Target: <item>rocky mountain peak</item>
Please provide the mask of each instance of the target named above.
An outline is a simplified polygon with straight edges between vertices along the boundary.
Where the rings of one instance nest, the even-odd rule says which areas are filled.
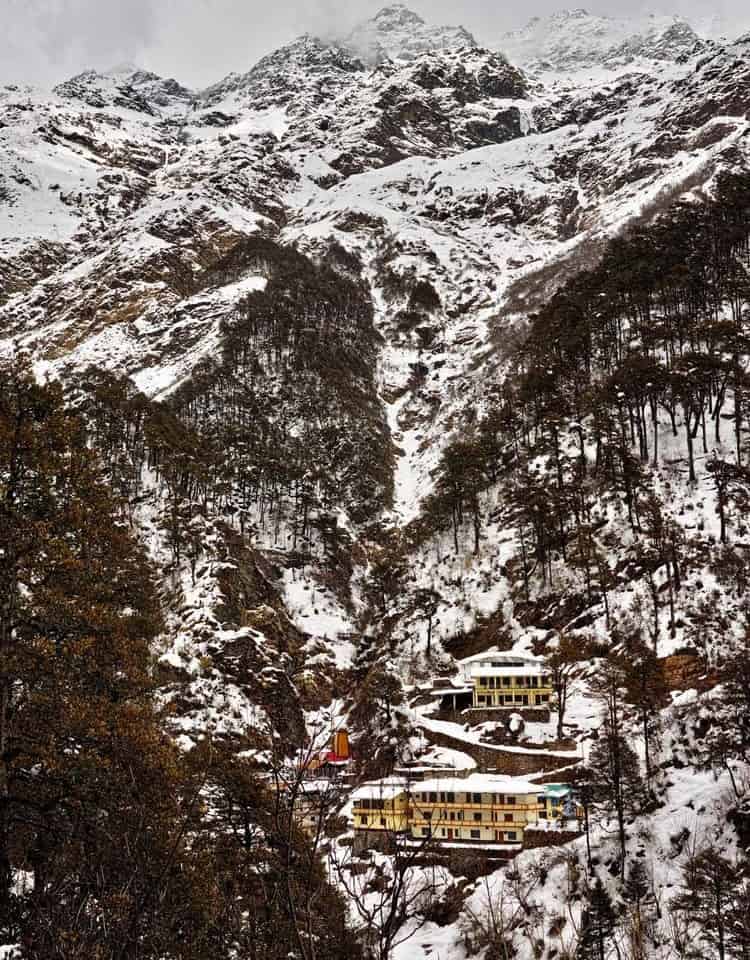
[[[699,51],[701,40],[687,21],[677,16],[650,16],[643,18],[617,18],[593,14],[582,8],[561,10],[546,17],[533,17],[523,28],[503,35],[497,45],[513,63],[538,69],[566,71],[595,67],[617,68],[637,60],[676,60]]]
[[[592,15],[584,8],[575,8],[573,9],[563,9],[553,14],[550,19],[556,22],[562,22],[572,20],[581,20],[589,18]],[[538,20],[540,18],[534,18]]]
[[[64,99],[81,101],[89,106],[99,109],[116,106],[142,113],[157,115],[174,108],[181,110],[195,102],[195,94],[173,79],[167,79],[133,64],[121,64],[109,70],[102,72],[91,69],[85,71],[58,85],[54,90],[55,94]]]
[[[426,23],[423,18],[402,3],[383,7],[375,16],[356,27],[343,42],[346,47],[354,52],[369,65],[376,65],[388,59],[401,60],[413,60],[424,52],[478,47],[477,40],[462,26],[433,26]]]
[[[330,98],[351,75],[364,69],[362,62],[349,51],[310,34],[306,34],[265,56],[245,74],[234,73],[202,92],[201,99],[205,105],[215,107],[226,101],[251,102],[256,109],[265,109],[272,106],[284,106],[296,101],[301,108],[312,103],[319,104]],[[305,95],[307,90],[312,100]]]
[[[383,30],[406,27],[411,25],[416,26],[424,26],[425,22],[423,18],[404,4],[398,3],[385,6],[372,18],[372,22],[376,23]]]

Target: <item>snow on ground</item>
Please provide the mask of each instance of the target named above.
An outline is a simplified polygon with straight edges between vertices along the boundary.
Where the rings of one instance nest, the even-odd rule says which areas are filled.
[[[285,569],[283,576],[283,584],[285,607],[294,624],[315,641],[323,641],[332,654],[339,669],[344,669],[351,665],[355,650],[353,642],[345,638],[357,633],[352,612],[346,610],[332,591],[323,586],[310,574],[306,574],[304,569]]]
[[[447,735],[458,740],[462,740],[468,744],[479,745],[487,749],[510,753],[537,755],[541,753],[552,753],[556,756],[574,758],[581,757],[580,749],[568,750],[543,751],[537,748],[531,748],[518,745],[494,745],[483,741],[482,736],[487,731],[481,727],[473,727],[448,721],[436,719],[425,714],[433,709],[432,705],[415,707],[411,713],[414,723],[426,730]]]
[[[420,754],[418,764],[437,764],[460,771],[464,771],[476,768],[476,763],[470,756],[457,750],[435,746],[429,746],[424,754]]]

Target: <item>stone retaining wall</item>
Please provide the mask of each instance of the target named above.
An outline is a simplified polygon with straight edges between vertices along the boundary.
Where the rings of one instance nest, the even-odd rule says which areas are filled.
[[[533,849],[563,845],[579,838],[582,834],[576,831],[536,830],[527,828],[524,832],[524,849]]]
[[[368,850],[373,850],[385,854],[394,854],[396,847],[396,835],[390,831],[380,830],[355,830],[352,847],[353,852],[356,856],[360,856]]]
[[[527,722],[534,722],[545,723],[549,722],[551,714],[549,708],[542,708],[522,707],[517,709],[496,707],[497,708],[471,708],[460,712],[461,718],[471,723],[494,722],[498,720],[504,720],[517,713]]]
[[[533,774],[553,771],[577,763],[576,757],[562,757],[547,753],[519,753],[503,749],[470,743],[443,733],[423,728],[423,732],[428,739],[438,746],[462,752],[473,758],[480,769],[486,772],[496,772],[511,776],[527,776]]]

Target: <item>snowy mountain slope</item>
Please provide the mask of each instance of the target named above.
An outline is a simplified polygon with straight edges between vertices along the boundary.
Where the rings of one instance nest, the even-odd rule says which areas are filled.
[[[413,159],[351,178],[309,201],[302,215],[285,232],[295,241],[333,236],[371,262],[375,286],[385,266],[402,278],[429,278],[441,296],[443,312],[430,320],[435,339],[425,344],[423,332],[393,328],[402,301],[386,305],[382,313],[383,331],[392,341],[392,356],[401,357],[400,372],[389,389],[404,393],[415,362],[423,364],[427,374],[413,394],[400,397],[397,419],[429,454],[422,458],[406,436],[414,469],[409,491],[414,511],[413,490],[428,491],[436,449],[450,424],[457,397],[472,395],[480,405],[487,372],[484,362],[497,363],[491,333],[503,339],[516,311],[541,303],[548,288],[533,279],[558,261],[582,263],[629,222],[644,217],[686,189],[701,188],[721,166],[731,166],[746,155],[747,61],[737,61],[734,48],[688,67],[675,66],[658,80],[639,73],[604,84],[596,92],[536,102],[531,113],[537,125],[548,129],[502,145],[484,148],[444,160]],[[518,302],[517,292],[531,290],[531,303]],[[556,281],[565,273],[561,264]]]
[[[535,71],[574,72],[588,68],[616,69],[642,61],[676,61],[699,53],[705,45],[688,22],[678,17],[663,17],[651,16],[642,20],[599,16],[581,8],[561,11],[546,17],[535,17],[522,28],[505,34],[495,44],[512,62]]]
[[[479,46],[473,36],[462,27],[431,26],[405,5],[400,3],[384,7],[371,19],[359,25],[343,41],[344,45],[356,53],[367,65],[376,65],[387,59],[396,60],[415,60],[420,54],[462,50],[466,52]]]
[[[201,93],[135,68],[79,75],[49,94],[18,88],[0,90],[0,353],[29,350],[39,370],[85,392],[92,368],[128,379],[137,416],[146,415],[156,436],[138,467],[132,517],[157,564],[168,624],[157,659],[164,698],[174,705],[173,727],[186,749],[206,730],[262,754],[276,736],[291,744],[304,738],[304,723],[334,702],[337,717],[386,699],[381,741],[365,742],[368,763],[383,747],[468,759],[486,731],[430,717],[436,703],[391,701],[436,670],[450,676],[462,644],[539,652],[562,629],[584,648],[610,639],[610,622],[639,630],[647,618],[660,657],[695,648],[715,660],[723,642],[742,639],[743,583],[720,544],[708,451],[699,455],[696,482],[686,482],[684,450],[664,409],[655,416],[664,438],[648,483],[684,551],[682,589],[669,611],[669,566],[650,575],[618,497],[596,492],[590,516],[613,578],[606,606],[586,595],[585,575],[557,551],[548,582],[535,574],[533,598],[520,573],[518,538],[502,480],[483,491],[481,536],[422,533],[424,506],[447,444],[469,435],[518,371],[508,363],[534,315],[569,278],[596,265],[609,239],[653,218],[681,196],[696,204],[713,191],[719,172],[745,169],[750,159],[750,42],[703,42],[684,21],[657,18],[634,24],[573,11],[535,22],[499,43],[506,56],[483,48],[461,28],[434,28],[397,4],[335,43],[305,36]],[[709,690],[705,703],[685,692],[662,710],[664,791],[658,815],[633,821],[632,855],[650,833],[655,884],[666,898],[675,875],[673,834],[682,826],[734,843],[726,823],[728,773],[694,772],[705,715],[719,705]],[[551,923],[568,909],[557,892],[574,876],[572,901],[582,902],[582,844],[546,858],[551,879],[535,896]],[[571,758],[587,753],[602,717],[584,682],[570,705]],[[460,924],[429,925],[398,955],[413,960],[417,948],[463,958]],[[610,867],[616,855],[607,822],[593,836],[600,861]],[[468,752],[430,745],[429,732],[447,732]],[[574,427],[561,443],[568,464],[579,457]],[[368,643],[378,651],[383,674],[365,672]],[[531,463],[531,479],[552,473],[548,457]],[[188,552],[174,551],[174,529],[187,529]],[[545,744],[555,738],[554,723],[531,731]],[[628,735],[638,740],[638,717],[628,715]],[[119,452],[128,464],[135,445],[125,439]],[[125,414],[115,405],[109,426],[118,429]],[[581,920],[577,904],[561,943]],[[481,884],[467,905],[483,910]],[[727,438],[714,449],[729,457]]]
[[[738,162],[744,148],[748,55],[744,45],[711,48],[708,55],[620,76],[613,74],[585,89],[533,88],[501,58],[444,31],[416,30],[407,11],[391,8],[362,29],[397,57],[371,69],[343,49],[306,37],[271,55],[250,70],[197,95],[142,71],[82,75],[59,87],[54,98],[14,88],[3,92],[0,145],[5,157],[0,270],[6,350],[11,341],[33,351],[47,370],[71,372],[93,363],[130,376],[150,396],[165,397],[217,350],[242,298],[268,281],[268,266],[254,254],[254,238],[276,238],[323,257],[334,242],[357,256],[376,295],[378,329],[385,338],[380,370],[386,413],[403,451],[396,468],[396,501],[402,520],[414,517],[447,433],[455,426],[456,407],[473,395],[480,404],[485,376],[499,364],[494,345],[510,334],[526,288],[539,298],[541,270],[551,277],[600,248],[605,238],[686,188],[698,188],[720,168]],[[401,316],[418,279],[430,280],[440,304],[414,323]],[[425,48],[402,50],[408,34],[424,38]]]
[[[117,107],[164,118],[183,113],[195,103],[195,94],[172,79],[164,79],[152,73],[131,65],[123,65],[103,74],[91,69],[57,86],[53,92],[64,99],[77,100],[97,109]]]

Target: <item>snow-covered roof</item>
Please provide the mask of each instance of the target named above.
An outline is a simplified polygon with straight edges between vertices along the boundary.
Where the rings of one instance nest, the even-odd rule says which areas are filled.
[[[352,793],[351,797],[353,801],[368,799],[389,800],[393,799],[406,792],[409,786],[409,781],[402,778],[384,778],[383,780],[370,782],[364,784]]]
[[[544,787],[544,792],[546,796],[555,797],[568,797],[572,792],[572,787],[567,784],[546,784]]]
[[[518,676],[541,675],[546,672],[546,666],[542,663],[530,661],[522,666],[514,666],[498,665],[488,662],[488,665],[474,664],[471,667],[472,675],[476,676],[480,675],[485,676]]]
[[[464,778],[438,778],[417,783],[412,786],[412,792],[457,792],[480,793],[495,793],[509,795],[521,795],[530,794],[539,795],[542,791],[542,786],[523,779],[500,775],[476,773]]]
[[[516,654],[507,652],[491,651],[486,652],[463,659],[460,662],[462,666],[467,667],[476,664],[490,663],[495,662],[510,666],[543,665],[544,661],[540,658],[522,654]]]
[[[312,794],[334,792],[341,789],[340,785],[327,779],[302,781],[298,784],[298,788],[301,793],[307,793]]]

